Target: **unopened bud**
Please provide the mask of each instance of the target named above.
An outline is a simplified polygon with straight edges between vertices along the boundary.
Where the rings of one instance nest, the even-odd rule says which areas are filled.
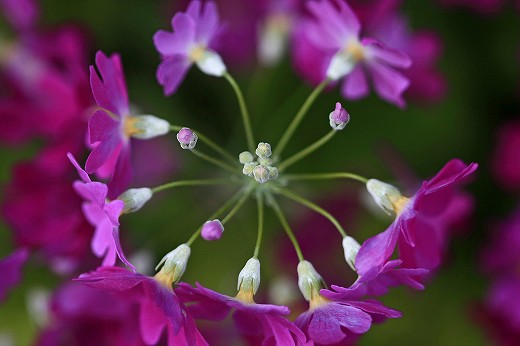
[[[117,199],[124,201],[124,206],[123,213],[129,213],[137,211],[142,208],[145,203],[150,200],[153,194],[152,190],[148,188],[132,188],[122,193]]]
[[[239,292],[237,298],[250,303],[254,302],[253,295],[256,294],[260,284],[260,261],[255,258],[250,258],[246,263],[244,267],[240,272],[238,278],[237,289]]]
[[[239,161],[241,164],[245,164],[253,162],[254,158],[252,154],[250,152],[246,151],[245,151],[239,154]]]
[[[195,148],[198,138],[197,134],[190,129],[186,127],[183,127],[177,134],[177,140],[179,141],[181,148],[186,149],[191,149]]]
[[[195,62],[199,69],[206,74],[213,76],[221,77],[226,73],[227,69],[220,55],[213,51],[205,49]]]
[[[255,167],[253,171],[253,175],[256,181],[260,183],[264,183],[268,181],[269,179],[269,170],[264,166],[259,165]]]
[[[256,151],[255,152],[258,157],[263,158],[267,158],[272,155],[271,147],[269,143],[260,142],[257,147]]]
[[[309,301],[316,295],[319,294],[319,290],[323,287],[323,280],[321,276],[316,271],[311,263],[305,260],[301,260],[297,266],[298,278],[298,285],[301,292],[306,300]]]
[[[132,125],[135,130],[136,131],[132,133],[132,137],[140,139],[148,139],[163,135],[170,131],[170,124],[165,120],[152,115],[140,115],[132,117]]]
[[[253,176],[253,172],[258,163],[255,162],[251,162],[245,164],[242,171],[244,175],[251,176]]]
[[[336,107],[334,111],[330,113],[329,118],[329,122],[331,127],[335,130],[340,130],[344,129],[346,125],[349,121],[350,117],[347,111],[342,107],[341,103],[337,102]]]
[[[353,238],[349,236],[345,236],[343,239],[342,244],[344,251],[344,253],[345,259],[348,265],[355,271],[356,271],[355,264],[355,260],[360,248],[360,244]]]
[[[277,178],[279,174],[279,172],[277,168],[276,167],[268,166],[267,168],[269,172],[269,180],[273,180]]]
[[[220,220],[216,219],[214,220],[205,222],[205,223],[202,228],[201,233],[202,238],[206,240],[211,241],[220,239],[224,230],[224,228]]]
[[[159,272],[155,275],[155,279],[156,279],[164,285],[169,288],[171,288],[173,284],[178,282],[181,278],[186,269],[187,263],[189,257],[191,252],[190,247],[186,244],[180,244],[177,248],[173,250],[163,257],[155,269],[157,270],[162,264],[162,267]]]
[[[271,158],[259,158],[258,161],[259,164],[265,166],[266,166],[266,167],[271,165],[273,161]]]
[[[398,189],[392,185],[385,183],[375,179],[370,179],[366,184],[367,189],[370,194],[381,209],[389,215],[393,212],[398,215],[402,210],[409,200],[408,198],[404,197]]]

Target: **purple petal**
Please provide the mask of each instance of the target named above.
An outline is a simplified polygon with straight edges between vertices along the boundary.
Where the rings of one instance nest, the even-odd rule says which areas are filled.
[[[121,261],[126,265],[134,272],[136,272],[136,268],[129,262],[124,254],[120,241],[119,233],[119,229],[118,227],[114,227],[112,231],[112,234],[117,254]]]
[[[95,228],[94,234],[91,241],[91,248],[93,253],[98,257],[103,257],[104,255],[103,265],[108,266],[114,265],[116,260],[116,250],[112,234],[113,226],[111,222],[102,209],[97,205],[90,203],[83,203],[82,207],[84,214],[87,219]]]
[[[75,190],[85,201],[90,202],[101,208],[105,205],[105,202],[107,195],[108,188],[105,184],[97,182],[83,183],[77,181],[72,184]]]
[[[370,270],[374,267],[378,267],[382,268],[384,264],[391,256],[395,248],[398,236],[400,231],[397,227],[396,221],[389,226],[387,230],[377,235],[366,240],[361,247],[356,257],[355,264],[358,274],[362,275]]]
[[[375,40],[369,39],[364,38],[361,43],[366,46],[371,56],[372,57],[380,60],[380,63],[384,64],[398,68],[407,68],[412,65],[412,61],[408,55],[405,52],[387,47],[380,42]]]
[[[149,345],[153,345],[157,344],[160,338],[162,333],[166,326],[167,320],[161,308],[157,306],[153,300],[147,299],[143,299],[141,306],[139,320],[140,318],[140,327],[141,335],[145,344]]]
[[[73,165],[76,169],[80,177],[84,183],[88,183],[92,182],[89,176],[86,172],[87,171],[83,170],[74,157],[69,151],[67,154],[67,156],[68,158]]]
[[[189,47],[192,42],[190,41],[188,36],[184,35],[180,35],[176,33],[167,32],[167,31],[160,30],[154,34],[153,38],[154,44],[157,50],[161,55],[165,56],[169,56],[177,54],[181,54],[186,55],[188,51]]]
[[[383,99],[389,102],[393,103],[402,108],[406,105],[402,97],[403,92],[409,87],[409,80],[401,73],[387,66],[375,61],[367,62],[369,71],[371,75],[376,93]]]
[[[197,23],[197,41],[202,43],[208,45],[212,39],[218,31],[219,18],[216,4],[212,1],[208,1],[210,2],[206,2],[202,13],[200,19]]]
[[[106,214],[111,222],[113,226],[119,226],[119,223],[120,224],[118,219],[122,212],[124,208],[124,202],[121,200],[114,200],[109,203],[104,205],[103,209]]]
[[[176,92],[176,91],[192,64],[189,59],[185,56],[180,55],[176,55],[165,59],[158,67],[156,75],[157,79],[159,83],[164,89],[164,94],[168,96]]]
[[[99,141],[106,141],[112,139],[122,140],[121,119],[115,119],[111,116],[104,110],[98,110],[91,116],[88,123],[88,127],[89,139],[91,145],[92,145]]]
[[[96,271],[82,274],[75,280],[83,283],[91,287],[116,291],[126,291],[138,285],[148,278],[143,275],[132,272],[123,268],[110,266],[99,267]]]
[[[97,144],[93,149],[87,159],[85,167],[86,171],[90,174],[94,173],[100,168],[108,162],[114,159],[113,158],[118,156],[121,148],[124,144],[121,140],[122,139],[115,136],[114,137],[110,137],[106,140]]]
[[[356,100],[364,97],[369,94],[369,85],[362,66],[358,64],[352,72],[345,77],[341,90],[342,95],[347,99]]]
[[[7,291],[15,286],[21,280],[22,276],[22,268],[28,258],[29,254],[28,250],[22,248],[14,251],[8,256],[0,260],[0,303],[5,299],[7,295]]]
[[[115,169],[110,181],[108,184],[109,191],[108,192],[108,197],[111,199],[115,199],[129,187],[131,183],[132,179],[132,171],[131,152],[129,143],[125,143],[122,147],[118,157]]]
[[[345,301],[344,303],[354,307],[362,310],[370,314],[370,315],[375,314],[381,315],[385,317],[392,318],[398,318],[402,317],[401,312],[387,307],[376,301]]]

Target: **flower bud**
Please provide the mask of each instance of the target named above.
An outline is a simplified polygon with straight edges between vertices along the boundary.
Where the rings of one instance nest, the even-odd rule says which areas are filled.
[[[355,264],[355,260],[360,248],[360,244],[353,238],[349,236],[345,236],[343,239],[342,244],[344,251],[344,253],[345,259],[348,265],[355,271],[356,271]]]
[[[331,127],[335,130],[340,130],[344,129],[346,125],[349,121],[350,117],[347,111],[342,107],[341,103],[337,102],[336,107],[334,111],[330,113],[329,118],[329,122]]]
[[[253,170],[253,175],[256,181],[260,183],[264,183],[268,181],[269,179],[269,171],[265,166],[257,165]]]
[[[367,189],[370,194],[381,209],[389,215],[393,212],[399,215],[410,199],[403,196],[397,188],[392,185],[385,183],[375,179],[370,179],[366,184]]]
[[[191,149],[195,148],[198,138],[197,134],[190,129],[186,127],[183,127],[177,134],[177,140],[179,141],[181,148],[186,149]]]
[[[215,220],[205,222],[205,223],[202,228],[201,233],[202,238],[206,240],[211,241],[220,239],[224,230],[224,228],[220,220],[216,219],[213,219]]]
[[[321,276],[316,271],[311,263],[305,260],[301,260],[297,266],[298,278],[298,285],[300,290],[304,297],[307,301],[311,301],[315,295],[319,295],[319,291],[323,286],[323,280]]]
[[[269,143],[260,142],[257,147],[256,151],[255,152],[258,157],[263,158],[267,158],[272,155],[271,147]]]
[[[246,263],[244,267],[240,272],[238,278],[237,289],[239,292],[237,298],[246,302],[250,303],[254,302],[253,299],[253,295],[256,294],[260,284],[260,261],[256,258],[250,258]]]
[[[251,162],[245,164],[242,171],[244,175],[251,176],[253,176],[253,172],[258,163],[255,162]]]
[[[166,134],[170,131],[170,124],[165,120],[152,115],[139,115],[131,117],[131,123],[134,129],[131,136],[138,139],[149,139]]]
[[[276,167],[268,166],[267,168],[269,172],[269,176],[268,178],[269,180],[273,180],[277,178],[279,174],[279,172],[277,168]]]
[[[190,247],[186,244],[181,244],[175,249],[170,252],[164,256],[155,269],[157,270],[162,264],[162,267],[159,272],[155,275],[155,279],[157,280],[167,287],[171,288],[173,284],[178,282],[181,278],[186,269],[187,263],[189,257],[191,252]]]
[[[250,152],[246,151],[245,151],[239,154],[239,161],[241,164],[245,164],[253,162],[254,158],[252,154]]]
[[[124,206],[123,213],[129,213],[137,211],[142,208],[145,203],[150,200],[153,194],[152,190],[148,188],[132,188],[122,193],[117,199],[124,201]]]
[[[213,51],[206,49],[196,58],[195,62],[199,69],[206,74],[213,76],[220,77],[224,75],[227,70],[225,65],[220,55]]]

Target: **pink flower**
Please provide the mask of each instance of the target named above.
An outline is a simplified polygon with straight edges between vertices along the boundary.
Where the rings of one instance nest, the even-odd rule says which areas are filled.
[[[101,267],[93,272],[82,274],[77,280],[91,287],[115,292],[118,296],[139,306],[139,323],[141,336],[146,345],[156,345],[163,333],[167,333],[168,345],[208,345],[196,328],[193,319],[187,312],[181,301],[170,286],[165,285],[157,279],[116,267]]]
[[[438,174],[429,181],[425,181],[413,197],[407,198],[400,195],[385,195],[393,207],[397,217],[387,230],[365,241],[360,249],[355,261],[357,271],[360,275],[364,275],[374,267],[382,268],[392,254],[397,243],[399,244],[399,254],[405,268],[424,268],[430,270],[438,267],[445,249],[448,226],[452,220],[452,203],[456,202],[457,190],[457,185],[463,181],[476,170],[478,165],[474,163],[467,166],[460,160],[454,159],[447,163]]]
[[[14,251],[6,257],[0,260],[0,303],[6,298],[8,290],[9,290],[18,284],[21,279],[22,275],[22,268],[28,258],[29,254],[27,250],[22,248]]]
[[[79,165],[70,152],[67,156],[78,172],[82,181],[75,181],[73,186],[76,191],[84,200],[82,207],[85,216],[91,225],[95,227],[94,235],[91,241],[91,248],[94,254],[98,257],[104,257],[103,264],[107,266],[114,265],[116,260],[116,253],[120,260],[135,271],[134,267],[126,258],[122,250],[119,239],[119,217],[123,211],[124,207],[124,201],[117,199],[109,202],[107,198],[108,188],[105,184],[98,182],[93,182],[85,171]]]
[[[219,293],[206,288],[197,283],[196,289],[185,283],[181,283],[176,290],[177,294],[181,297],[183,301],[190,303],[187,307],[189,313],[196,319],[204,319],[218,321],[225,319],[233,309],[233,319],[242,336],[254,343],[285,345],[307,345],[305,335],[292,323],[287,320],[283,317],[291,313],[287,307],[268,304],[257,304],[252,301],[252,296],[241,296],[240,294],[233,298]]]
[[[349,99],[357,99],[367,96],[369,92],[368,77],[372,79],[375,91],[382,98],[401,107],[405,105],[402,94],[409,85],[408,79],[396,69],[408,68],[412,62],[405,53],[388,47],[380,42],[370,38],[360,38],[361,25],[358,19],[350,7],[342,1],[334,0],[309,1],[306,6],[313,16],[312,20],[301,22],[302,30],[296,33],[306,36],[311,50],[317,50],[321,55],[321,59],[328,61],[326,72],[322,79],[326,77],[334,81],[344,79],[341,91],[344,96]],[[308,66],[309,70],[316,67]],[[318,68],[324,64],[319,63]]]
[[[226,72],[226,68],[218,54],[214,52],[216,40],[222,29],[219,19],[215,2],[209,1],[203,5],[200,1],[191,1],[186,11],[175,14],[171,22],[173,33],[161,30],[154,35],[154,43],[163,60],[157,70],[157,79],[164,88],[164,93],[169,96],[176,91],[188,71],[194,63],[205,73],[216,76],[221,76]]]

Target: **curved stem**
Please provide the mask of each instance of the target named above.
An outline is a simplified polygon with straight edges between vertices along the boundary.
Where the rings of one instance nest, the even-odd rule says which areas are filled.
[[[222,155],[225,158],[231,163],[236,164],[238,160],[234,158],[232,154],[225,149],[214,142],[204,135],[198,131],[192,129],[192,131],[196,133],[200,141],[204,143],[215,151]],[[183,128],[180,126],[174,125],[170,125],[170,130],[173,131],[177,132],[181,130]]]
[[[306,174],[296,174],[284,175],[283,177],[288,180],[318,180],[339,179],[349,179],[361,182],[361,183],[365,184],[368,182],[368,178],[356,174],[345,172],[334,172],[332,173],[320,173],[312,174],[314,173]]]
[[[232,76],[227,72],[224,75],[225,79],[229,82],[233,89],[236,95],[239,105],[241,112],[243,122],[247,140],[248,146],[250,152],[254,152],[255,147],[255,143],[250,121],[250,117],[245,101],[244,97],[241,90],[239,86]]]
[[[231,173],[235,174],[240,172],[237,167],[234,167],[220,160],[207,155],[195,149],[192,149],[191,152],[197,156],[201,158],[230,172]]]
[[[258,229],[257,238],[255,246],[253,258],[258,258],[262,238],[263,234],[264,211],[263,198],[261,192],[257,196],[257,200],[258,222]]]
[[[228,209],[239,199],[242,194],[244,194],[244,191],[245,190],[241,189],[238,191],[230,198],[215,212],[207,219],[212,220],[219,216]],[[201,232],[202,228],[202,224],[193,234],[186,243],[189,246],[197,239]]]
[[[326,79],[318,85],[311,93],[307,98],[295,116],[287,129],[282,137],[278,143],[275,147],[275,154],[280,157],[288,142],[291,138],[294,132],[311,106],[314,102],[317,97],[330,82],[330,79]]]
[[[271,206],[277,215],[283,227],[291,241],[296,252],[298,257],[299,261],[303,261],[304,259],[301,249],[296,238],[285,217],[278,204],[274,198],[273,197],[270,201]]]
[[[153,193],[155,193],[167,189],[176,187],[189,186],[193,186],[216,185],[223,185],[228,184],[233,181],[229,179],[200,179],[196,180],[185,180],[175,181],[158,186],[151,189]]]
[[[347,236],[347,234],[343,228],[339,223],[336,218],[335,218],[328,212],[319,206],[308,200],[285,189],[276,187],[275,191],[294,201],[307,207],[322,215],[328,219],[337,229],[342,236],[343,237]]]
[[[337,131],[331,130],[330,132],[315,142],[304,149],[285,160],[281,162],[278,166],[279,171],[285,170],[286,168],[310,154],[326,143],[334,136]]]

